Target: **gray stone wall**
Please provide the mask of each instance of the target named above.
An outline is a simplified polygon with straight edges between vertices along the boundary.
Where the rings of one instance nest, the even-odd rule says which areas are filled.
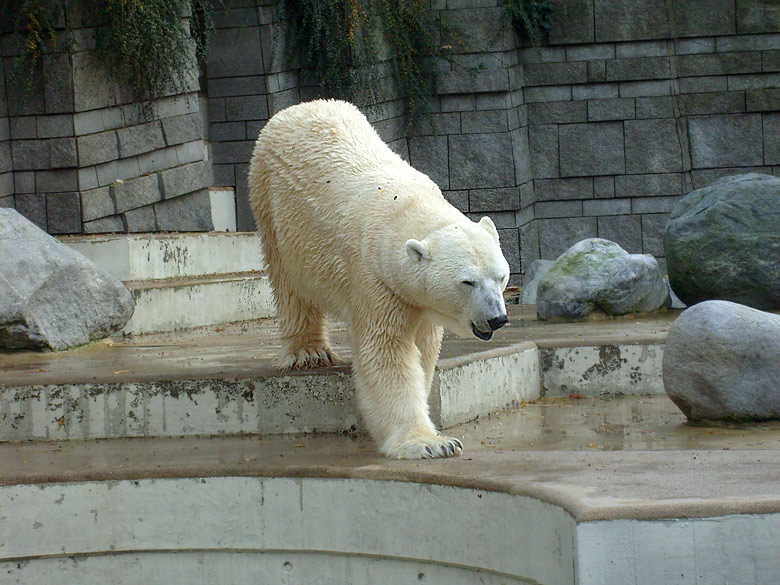
[[[384,103],[364,109],[386,143],[438,183],[449,201],[475,219],[486,213],[494,219],[513,272],[512,284],[519,284],[526,265],[536,258],[552,259],[581,239],[596,236],[614,240],[630,252],[651,253],[663,261],[662,234],[670,211],[683,194],[727,174],[757,171],[780,176],[780,3],[761,0],[557,0],[553,29],[541,48],[530,48],[509,25],[500,0],[430,0],[444,56],[431,59],[436,93],[409,133],[400,91],[384,78]],[[56,72],[38,95],[23,103],[7,82],[13,57],[7,37],[2,39],[3,66],[0,70],[0,205],[11,205],[53,233],[211,229],[207,186],[235,186],[238,229],[254,228],[247,200],[246,172],[254,141],[268,118],[285,107],[320,95],[311,73],[301,70],[286,51],[284,24],[279,19],[276,0],[227,0],[214,14],[215,26],[201,87],[194,77],[184,93],[157,100],[153,122],[140,118],[126,91],[112,85],[94,57],[94,34],[88,15],[68,14],[76,28],[74,53],[46,55],[47,70]],[[207,97],[207,112],[200,112],[197,90]]]
[[[165,96],[151,104],[155,119],[147,120],[127,89],[112,83],[108,72],[96,57],[94,21],[78,2],[66,3],[58,28],[57,52],[44,55],[42,72],[47,83],[26,96],[9,79],[14,67],[16,44],[7,30],[2,35],[5,86],[0,103],[0,204],[14,207],[51,234],[154,231],[161,230],[206,230],[212,228],[208,190],[213,181],[204,141],[196,78],[193,74],[181,94]]]
[[[669,212],[681,195],[727,174],[757,171],[780,175],[780,4],[751,0],[557,0],[554,26],[543,48],[529,48],[509,26],[499,0],[431,0],[445,55],[431,64],[436,70],[435,96],[408,136],[404,136],[401,104],[397,99],[368,114],[385,140],[419,169],[431,175],[454,205],[474,218],[487,214],[494,218],[517,285],[527,263],[538,258],[553,259],[578,240],[596,236],[614,240],[630,252],[653,253],[663,264],[662,236]],[[283,107],[317,96],[317,90],[283,53],[283,27],[275,20],[275,1],[233,0],[221,15],[209,58],[209,114],[216,182],[236,186],[242,228],[253,227],[246,203],[246,166],[254,139],[268,117]]]
[[[551,260],[581,238],[596,236],[613,240],[631,252],[651,253],[663,261],[662,235],[669,213],[681,195],[725,175],[755,171],[780,175],[778,147],[780,131],[780,4],[748,0],[568,1],[557,3],[556,23],[545,48],[521,50],[524,73],[524,93],[529,123],[529,145],[534,183],[534,196],[517,213],[524,262],[540,257]]]
[[[5,73],[2,61],[0,61],[0,207],[14,207],[14,195],[13,172],[10,144],[10,125],[8,115],[8,107],[5,88]]]
[[[233,186],[236,190],[237,224],[238,230],[253,230],[255,226],[248,203],[247,174],[249,160],[255,140],[270,116],[289,106],[322,96],[312,73],[299,69],[287,46],[287,32],[279,14],[277,0],[231,0],[213,13],[215,28],[209,46],[207,60],[206,91],[208,95],[209,139],[211,143],[215,184],[222,186]],[[408,157],[408,149],[404,135],[405,123],[402,101],[397,90],[389,86],[385,100],[364,110],[384,140],[401,154]],[[386,77],[381,82],[390,82]]]

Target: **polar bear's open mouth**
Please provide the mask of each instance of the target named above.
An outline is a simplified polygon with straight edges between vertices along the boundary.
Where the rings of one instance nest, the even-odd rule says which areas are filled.
[[[480,331],[474,323],[472,323],[472,331],[475,336],[483,340],[488,341],[493,337],[493,331],[486,332]]]

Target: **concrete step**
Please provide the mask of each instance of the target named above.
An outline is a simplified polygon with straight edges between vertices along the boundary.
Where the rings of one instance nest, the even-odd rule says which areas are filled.
[[[259,236],[253,232],[211,232],[203,233],[140,234],[60,237],[60,241],[84,255],[105,270],[123,282],[175,278],[181,278],[265,270]]]
[[[253,232],[213,232],[209,233],[143,234],[64,237],[60,241],[87,257],[108,272],[123,281],[133,294],[136,304],[134,316],[123,329],[124,334],[140,334],[175,330],[269,317],[275,314],[272,295],[265,268],[259,236]]]
[[[69,383],[18,386],[0,391],[0,441],[29,440],[68,440],[134,437],[164,437],[325,432],[350,432],[360,428],[350,369],[346,366],[308,371],[282,372],[264,369],[246,372],[231,370],[179,379],[175,369],[167,376],[145,371],[142,362],[128,370],[127,363],[117,362],[112,375],[71,376]],[[522,403],[540,398],[539,363],[535,345],[526,343],[469,357],[444,360],[438,365],[430,397],[431,417],[441,427],[448,428],[496,411],[520,407]],[[205,361],[220,361],[213,351],[203,355],[193,352],[190,359],[196,369]],[[149,347],[149,353],[166,354],[167,345]],[[222,354],[229,354],[232,349],[228,344]]]
[[[435,461],[395,461],[379,457],[369,439],[352,434],[287,437],[237,437],[20,443],[0,444],[0,582],[30,585],[55,582],[70,585],[203,583],[316,585],[321,583],[463,585],[610,585],[615,584],[776,585],[780,571],[780,493],[780,428],[710,429],[685,425],[683,415],[666,396],[546,400],[456,429],[466,448],[460,458]]]
[[[190,328],[271,317],[276,313],[272,291],[268,277],[262,272],[244,272],[233,274],[156,280],[130,281],[125,283],[133,295],[136,305],[133,316],[123,329],[124,334],[139,334],[181,330]]]
[[[0,356],[0,441],[189,436],[258,433],[342,432],[360,427],[348,363],[351,359],[346,328],[335,323],[331,330],[332,347],[343,365],[306,371],[282,372],[274,367],[279,344],[277,323],[270,319],[179,332],[134,336],[69,352],[48,353],[22,352]],[[547,324],[534,320],[533,306],[509,306],[510,323],[497,332],[492,342],[445,337],[429,401],[432,419],[445,429],[500,411],[511,409],[541,396],[582,396],[647,395],[663,393],[661,365],[663,343],[674,312],[638,319]]]

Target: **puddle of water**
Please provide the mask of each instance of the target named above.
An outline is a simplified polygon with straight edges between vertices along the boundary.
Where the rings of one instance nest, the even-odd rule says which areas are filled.
[[[477,448],[538,451],[551,450],[599,450],[608,451],[663,450],[780,449],[780,423],[774,422],[736,428],[717,428],[694,426],[687,423],[685,417],[667,396],[632,396],[601,398],[547,398],[525,404],[516,411],[494,413],[475,422],[459,425],[456,433],[468,432],[470,444]]]

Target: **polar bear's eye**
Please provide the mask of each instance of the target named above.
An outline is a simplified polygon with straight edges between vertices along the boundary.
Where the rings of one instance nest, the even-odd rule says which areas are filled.
[[[472,287],[476,285],[475,284],[474,281],[468,280],[463,280],[462,283],[464,285]]]

